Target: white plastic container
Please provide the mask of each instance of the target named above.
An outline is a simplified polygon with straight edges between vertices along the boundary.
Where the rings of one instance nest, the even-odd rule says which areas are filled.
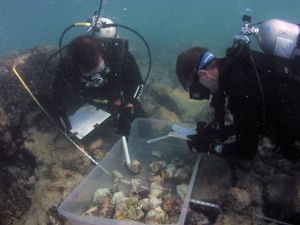
[[[145,174],[149,172],[148,164],[158,159],[152,155],[152,150],[160,150],[163,154],[163,159],[167,160],[175,156],[184,159],[185,163],[191,168],[191,174],[189,182],[187,182],[188,186],[187,192],[182,209],[177,222],[172,224],[183,225],[185,220],[189,204],[190,197],[200,159],[196,154],[189,151],[184,141],[174,138],[168,138],[147,145],[147,140],[166,135],[171,128],[171,124],[164,121],[149,119],[136,119],[132,125],[128,146],[131,160],[137,159],[143,165],[144,171],[138,175],[134,175],[128,171],[125,165],[125,157],[121,140],[118,141],[100,163],[105,168],[110,172],[117,170],[121,172],[124,178],[129,181],[133,178],[142,180],[145,187],[150,185]],[[65,217],[73,225],[126,225],[130,224],[135,225],[140,225],[144,222],[123,220],[110,219],[92,216],[82,216],[88,209],[92,200],[96,189],[111,186],[114,184],[112,177],[103,172],[99,167],[95,167],[90,173],[63,202],[58,209],[59,214]],[[129,185],[122,183],[118,183],[119,188],[125,192],[129,190]]]

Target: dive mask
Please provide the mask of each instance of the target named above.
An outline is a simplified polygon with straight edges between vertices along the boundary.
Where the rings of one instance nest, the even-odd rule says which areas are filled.
[[[107,83],[108,83],[108,80],[109,68],[105,66],[105,65],[104,61],[102,61],[99,66],[95,69],[88,73],[82,73],[81,82],[85,84],[86,87],[98,87],[102,86]]]
[[[189,88],[189,93],[190,99],[198,100],[209,99],[211,93],[209,89],[200,83],[199,83],[197,74],[194,74],[193,79],[193,81],[190,87]]]
[[[203,69],[212,62],[215,58],[215,57],[211,52],[207,51],[206,51],[201,58],[196,68],[196,71],[193,76],[193,81],[190,87],[189,86],[189,91],[190,99],[201,100],[205,99],[209,99],[211,93],[209,89],[203,85],[204,84],[199,83],[199,79],[197,73],[198,71]]]

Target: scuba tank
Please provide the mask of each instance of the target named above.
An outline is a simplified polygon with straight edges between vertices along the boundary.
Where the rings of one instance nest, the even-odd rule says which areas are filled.
[[[267,54],[279,56],[285,58],[292,58],[298,53],[299,55],[299,29],[299,25],[294,24],[283,20],[274,19],[270,19],[262,23],[258,31],[255,35],[260,46],[263,51]]]
[[[260,47],[266,54],[277,56],[289,59],[293,59],[296,55],[300,55],[300,41],[299,37],[300,29],[299,25],[282,20],[276,19],[272,19],[252,25],[250,24],[251,20],[251,17],[245,14],[242,19],[243,25],[240,34],[234,36],[234,43],[238,45],[243,44],[249,45],[250,41],[250,36],[253,35],[255,36]],[[258,24],[260,26],[254,26]]]

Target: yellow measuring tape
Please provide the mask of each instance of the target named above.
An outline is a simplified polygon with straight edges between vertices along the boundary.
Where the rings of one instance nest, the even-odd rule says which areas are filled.
[[[15,64],[12,69],[13,71],[13,72],[25,89],[31,97],[40,108],[46,115],[56,127],[71,143],[87,157],[96,165],[102,169],[103,171],[109,175],[111,175],[112,174],[103,167],[92,157],[81,147],[75,142],[60,128],[56,122],[51,116],[39,102],[30,89],[23,79],[19,72],[17,71],[16,66]]]
[[[12,69],[14,74],[15,74],[18,79],[28,93],[35,102],[46,115],[58,128],[62,131],[58,126],[51,116],[48,113],[45,109],[39,102],[32,92],[31,91],[30,89],[22,78],[22,77],[18,72],[16,69],[16,65],[14,65]]]

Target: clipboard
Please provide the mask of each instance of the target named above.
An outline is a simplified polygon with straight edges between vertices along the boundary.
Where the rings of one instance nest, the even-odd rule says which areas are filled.
[[[70,132],[76,136],[77,138],[81,139],[83,138],[93,130],[107,119],[111,114],[107,112],[100,109],[98,109],[94,106],[90,104],[87,103],[82,106],[73,114],[69,116],[68,117],[71,127],[71,128]]]
[[[152,139],[146,141],[146,143],[150,144],[151,143],[171,137],[176,138],[177,138],[185,140],[191,140],[186,136],[193,135],[197,134],[196,128],[186,128],[181,126],[177,124],[173,124],[171,128],[171,131],[166,135]]]

